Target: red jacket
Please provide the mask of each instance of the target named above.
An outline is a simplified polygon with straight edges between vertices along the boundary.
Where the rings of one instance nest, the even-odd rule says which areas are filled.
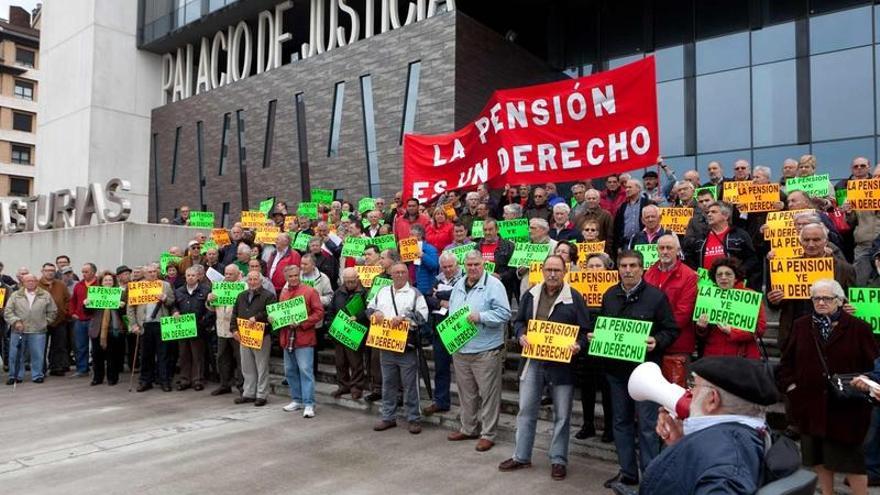
[[[393,225],[393,232],[397,239],[403,239],[411,236],[410,228],[413,223],[421,224],[427,230],[428,225],[432,222],[430,220],[425,214],[420,214],[414,222],[411,222],[403,213],[395,217]]]
[[[284,274],[284,269],[286,266],[293,265],[300,266],[301,262],[301,257],[298,252],[288,247],[288,253],[281,259],[280,259],[276,268],[270,279],[272,284],[276,291],[278,294],[287,282]],[[278,253],[276,252],[271,255],[266,265],[266,272],[265,276],[269,277],[272,265]]]
[[[717,325],[711,324],[703,329],[694,325],[697,335],[705,339],[704,356],[737,356],[752,359],[760,359],[761,355],[757,343],[757,337],[763,337],[766,329],[766,322],[764,305],[762,304],[759,310],[757,326],[754,333],[743,330],[732,328],[729,335],[718,329]],[[734,288],[745,289],[740,282]]]
[[[626,194],[623,187],[620,187],[617,191],[616,195],[612,197],[608,195],[608,190],[604,190],[600,191],[600,207],[609,212],[612,218],[615,216],[618,209],[626,200]]]
[[[318,292],[313,288],[301,283],[294,289],[286,287],[280,292],[279,303],[302,295],[305,299],[308,312],[308,318],[298,326],[296,330],[292,332],[292,327],[282,327],[280,334],[279,343],[284,349],[288,348],[290,333],[294,334],[294,348],[307,347],[313,347],[317,345],[317,339],[315,331],[317,325],[323,321],[324,315],[324,308],[321,302]]]
[[[675,267],[667,272],[660,271],[658,262],[654,264],[644,275],[644,281],[660,289],[666,294],[670,304],[674,318],[679,329],[679,334],[676,340],[665,350],[665,354],[692,354],[695,349],[694,325],[692,319],[697,293],[698,276],[693,270],[681,261],[677,261]]]
[[[446,221],[441,225],[437,225],[432,221],[426,228],[425,241],[427,242],[436,248],[438,252],[453,242],[454,237],[453,232],[454,227],[453,223]]]
[[[91,283],[87,283],[83,280],[75,284],[71,298],[69,299],[68,314],[77,320],[84,321],[88,321],[91,319],[91,315],[86,314],[84,306],[84,301],[87,297],[87,287],[96,285],[99,279],[95,278]]]

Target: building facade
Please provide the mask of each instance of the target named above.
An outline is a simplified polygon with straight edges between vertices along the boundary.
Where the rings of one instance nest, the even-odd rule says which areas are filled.
[[[0,198],[31,196],[34,191],[33,184],[37,166],[36,143],[37,113],[37,103],[39,99],[40,62],[38,25],[33,22],[31,14],[19,7],[11,6],[8,20],[0,20]],[[39,11],[34,16],[39,23]]]

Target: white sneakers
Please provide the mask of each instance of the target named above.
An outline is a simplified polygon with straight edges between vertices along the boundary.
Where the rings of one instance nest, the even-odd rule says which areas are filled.
[[[303,414],[304,419],[305,418],[313,418],[315,415],[314,406],[305,406]]]
[[[287,405],[283,407],[283,410],[287,412],[291,412],[303,409],[303,405],[301,403],[294,401],[292,401]]]

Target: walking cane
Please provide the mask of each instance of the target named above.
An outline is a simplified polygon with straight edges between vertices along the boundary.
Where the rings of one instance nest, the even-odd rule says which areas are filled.
[[[19,338],[18,339],[16,354],[17,358],[16,361],[16,365],[13,371],[13,392],[15,391],[17,384],[19,380],[18,375],[21,370],[22,363],[23,357],[23,333],[18,333]]]
[[[422,376],[429,399],[434,399],[433,392],[430,381],[430,375],[427,360],[420,342],[416,344],[417,359],[419,362],[419,369]]]
[[[128,392],[132,392],[133,387],[135,370],[136,364],[138,358],[139,342],[141,333],[136,333],[136,342],[131,367],[130,382],[130,386]]]

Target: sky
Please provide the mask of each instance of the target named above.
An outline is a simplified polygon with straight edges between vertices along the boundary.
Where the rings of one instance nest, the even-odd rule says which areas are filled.
[[[44,0],[0,0],[0,17],[7,19],[10,5],[19,6],[30,12],[36,7],[37,3],[42,3]]]

